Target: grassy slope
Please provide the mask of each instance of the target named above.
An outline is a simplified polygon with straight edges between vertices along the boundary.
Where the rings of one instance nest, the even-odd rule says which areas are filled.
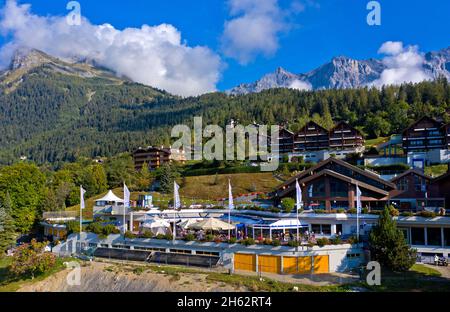
[[[433,177],[437,177],[446,173],[448,168],[447,164],[441,164],[437,165],[425,167],[425,174],[429,175]]]
[[[218,183],[214,185],[216,179],[215,175],[188,177],[184,179],[179,178],[181,200],[185,205],[198,204],[217,203],[217,199],[228,197],[228,179],[231,179],[231,183],[233,188],[233,195],[235,196],[252,192],[254,187],[256,192],[268,192],[272,190],[281,183],[273,177],[272,173],[247,173],[243,174],[217,175]],[[154,205],[161,207],[167,207],[167,202],[173,198],[173,196],[154,192],[152,192]],[[86,208],[83,213],[84,219],[91,219],[93,206],[96,199],[103,197],[106,193],[86,199]],[[131,192],[131,200],[137,200],[139,194],[147,194],[147,192]],[[118,196],[123,198],[123,192],[122,188],[117,188],[112,191]],[[72,211],[79,211],[79,205],[68,207],[67,210]]]
[[[228,179],[232,180],[231,181],[234,196],[255,192],[266,192],[273,191],[274,188],[280,184],[280,182],[274,178],[272,173],[255,173],[251,174],[245,174],[217,175],[217,184],[215,175],[188,177],[184,180],[180,178],[181,188],[181,196],[216,200],[220,198],[224,198],[228,197]]]
[[[365,144],[366,148],[369,148],[373,146],[375,147],[383,143],[387,142],[390,138],[391,137],[378,137],[378,138],[367,140],[366,139]]]

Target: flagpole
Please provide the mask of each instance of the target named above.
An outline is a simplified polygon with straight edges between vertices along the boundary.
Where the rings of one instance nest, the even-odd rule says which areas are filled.
[[[81,201],[85,200],[84,199],[84,197],[82,185],[80,185],[80,198],[81,196],[80,200],[80,238],[81,240],[82,226],[82,209],[83,203]]]
[[[361,203],[360,190],[358,184],[356,184],[357,200],[357,243],[359,246],[359,217],[360,211],[362,207],[359,207],[363,205]]]
[[[232,203],[230,202],[232,199],[231,186],[231,182],[229,179],[229,201],[228,218],[228,222],[231,226],[231,207]],[[228,240],[232,239],[231,238],[231,229],[228,229]]]
[[[173,238],[172,237],[173,243],[175,243],[176,237],[176,214],[177,196],[177,192],[178,192],[177,188],[176,181],[174,181],[174,193],[173,210],[173,234],[172,232]]]

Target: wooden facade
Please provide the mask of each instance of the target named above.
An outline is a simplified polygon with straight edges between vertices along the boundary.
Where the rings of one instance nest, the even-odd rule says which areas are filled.
[[[293,144],[294,148],[294,152],[307,151],[315,150],[328,149],[329,147],[329,131],[312,121],[311,121],[301,129],[295,134]]]
[[[360,147],[364,145],[364,139],[361,132],[344,122],[339,122],[330,132],[329,141],[330,139],[329,147],[333,149],[347,149]]]
[[[326,210],[338,209],[339,208],[350,209],[356,207],[356,186],[359,186],[362,193],[362,199],[363,205],[372,208],[383,208],[389,199],[389,193],[395,189],[395,184],[384,180],[375,174],[366,171],[340,160],[334,158],[330,158],[307,170],[283,183],[275,192],[274,199],[279,202],[282,198],[287,197],[295,198],[295,183],[297,178],[302,189],[303,201],[305,207],[309,207],[322,208]]]
[[[429,117],[423,117],[411,125],[403,131],[403,149],[407,152],[427,151],[435,149],[445,149],[449,147],[447,140],[448,136],[447,135],[448,127],[437,121]]]
[[[145,163],[151,170],[159,168],[162,164],[167,163],[174,161],[178,161],[182,162],[186,160],[182,152],[183,151],[174,151],[173,149],[161,147],[161,148],[151,146],[146,148],[139,148],[133,152],[133,156],[135,168],[137,171],[141,170],[144,164]]]

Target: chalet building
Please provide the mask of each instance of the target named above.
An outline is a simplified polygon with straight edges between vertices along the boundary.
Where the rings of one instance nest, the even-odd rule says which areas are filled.
[[[425,175],[420,171],[415,169],[411,169],[392,179],[391,182],[396,185],[396,190],[391,191],[391,202],[395,207],[401,211],[418,211],[428,209],[435,209],[438,207],[445,207],[445,199],[442,193],[435,187],[430,187],[433,181],[432,177]]]
[[[361,148],[364,144],[364,140],[361,132],[344,122],[340,122],[330,131],[329,140],[330,140],[329,147],[333,149],[338,149],[342,150],[349,149],[356,149]]]
[[[275,202],[280,202],[282,198],[288,197],[295,198],[296,188],[295,190],[296,180],[298,180],[302,190],[303,200],[305,207],[324,209],[328,210],[341,208],[348,209],[356,207],[356,186],[358,185],[362,193],[362,206],[375,209],[384,207],[388,201],[390,192],[396,188],[395,184],[381,179],[378,175],[351,165],[341,160],[334,158],[330,158],[288,180],[276,189],[274,196]]]
[[[186,161],[184,151],[180,151],[175,149],[162,147],[154,147],[150,146],[146,148],[139,148],[133,152],[133,156],[135,168],[138,171],[142,169],[144,163],[152,170],[159,168],[162,164],[171,162],[176,161],[182,162]]]
[[[329,149],[329,131],[312,121],[311,121],[295,134],[294,139],[294,152],[312,151],[324,149]]]
[[[420,152],[433,150],[448,149],[447,136],[448,127],[446,127],[441,123],[429,117],[423,117],[411,125],[403,131],[403,148],[405,153],[412,152]]]
[[[360,153],[364,151],[364,139],[361,133],[356,129],[344,122],[340,122],[329,131],[312,121],[310,121],[294,135],[293,150],[289,155],[289,159],[291,160],[296,157],[302,157],[305,161],[314,162],[319,162],[331,157],[335,157],[341,159],[345,158],[349,154],[356,153]]]
[[[281,155],[287,154],[292,152],[294,147],[294,133],[290,131],[285,128],[280,128],[279,133],[279,137],[278,142],[270,142],[272,146],[274,152],[278,152]]]
[[[441,194],[439,195],[445,198],[445,206],[447,210],[450,209],[450,163],[448,169],[447,173],[436,178],[431,181],[430,189],[433,194]]]
[[[445,135],[446,139],[447,148],[450,149],[450,123],[447,124],[443,126],[444,131],[443,131]]]

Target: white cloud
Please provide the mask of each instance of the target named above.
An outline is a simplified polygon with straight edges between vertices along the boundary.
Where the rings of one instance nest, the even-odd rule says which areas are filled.
[[[226,56],[236,59],[242,64],[247,64],[259,54],[270,56],[274,54],[278,49],[279,45],[278,40],[278,36],[281,31],[286,30],[289,26],[286,20],[285,12],[279,7],[278,0],[230,0],[229,2],[231,19],[225,23],[224,32],[222,36],[222,48]]]
[[[15,0],[9,0],[1,11],[0,30],[3,35],[12,37],[10,41],[0,49],[0,59],[3,66],[8,64],[14,51],[19,47],[25,47],[38,49],[55,56],[63,58],[79,57],[92,59],[101,65],[116,71],[118,75],[124,75],[137,82],[163,89],[175,94],[186,96],[199,94],[216,90],[216,84],[220,77],[221,61],[219,56],[212,52],[209,48],[201,46],[190,47],[182,40],[180,32],[173,25],[165,24],[154,26],[144,25],[140,28],[130,28],[119,30],[108,24],[98,25],[91,24],[86,18],[82,18],[82,24],[78,26],[71,26],[67,24],[65,17],[49,16],[39,16],[30,12],[30,4],[18,5]]]
[[[379,50],[378,51],[379,54],[394,55],[401,53],[403,50],[403,44],[402,42],[398,42],[388,41],[384,43],[383,43]]]
[[[383,60],[383,62],[386,67],[381,74],[380,78],[370,84],[379,87],[386,85],[396,85],[410,82],[415,83],[430,79],[432,78],[425,71],[423,67],[424,61],[424,56],[419,50],[417,46],[408,46],[404,47],[402,42],[396,42],[388,41],[381,46],[378,53],[386,54]]]
[[[308,91],[312,90],[312,86],[309,82],[305,81],[303,81],[296,79],[298,80],[294,80],[289,86],[289,88],[294,89],[300,90],[303,91],[303,90]]]

